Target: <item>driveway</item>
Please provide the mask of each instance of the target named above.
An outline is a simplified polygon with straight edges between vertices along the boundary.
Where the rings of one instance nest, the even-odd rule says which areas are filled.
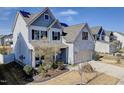
[[[124,84],[124,68],[113,65],[104,63],[97,61],[90,61],[92,62],[88,62],[92,65],[93,69],[94,67],[96,71],[105,73],[106,74],[110,75],[119,79],[120,79],[120,82],[117,84]]]

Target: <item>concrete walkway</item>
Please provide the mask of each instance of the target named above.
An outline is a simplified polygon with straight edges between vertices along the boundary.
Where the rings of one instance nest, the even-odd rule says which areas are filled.
[[[120,82],[117,84],[122,84],[120,85],[124,84],[124,68],[113,65],[104,63],[97,61],[91,61],[90,64],[91,64],[93,68],[95,68],[96,71],[102,72],[106,74],[110,75],[119,79],[120,79]]]

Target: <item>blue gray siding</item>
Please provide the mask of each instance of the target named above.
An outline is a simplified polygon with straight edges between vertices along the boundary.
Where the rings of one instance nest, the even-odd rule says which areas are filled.
[[[55,19],[50,15],[50,11],[48,10],[43,14],[42,14],[38,19],[34,21],[31,25],[38,26],[48,27],[50,24],[51,26],[51,24]],[[48,19],[50,20],[45,20],[44,18],[44,14],[48,14],[50,18]]]

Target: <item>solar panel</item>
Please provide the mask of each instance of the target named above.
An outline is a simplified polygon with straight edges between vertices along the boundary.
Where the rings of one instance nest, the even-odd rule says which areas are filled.
[[[60,23],[62,26],[67,27],[69,26],[65,23]]]
[[[20,13],[25,17],[29,18],[30,13],[29,12],[21,11],[20,9]]]

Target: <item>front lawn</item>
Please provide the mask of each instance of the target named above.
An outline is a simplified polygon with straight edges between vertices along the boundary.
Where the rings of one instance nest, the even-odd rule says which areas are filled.
[[[16,63],[16,62],[12,62],[8,64],[0,64],[0,85],[11,85],[24,84],[29,83],[27,82],[32,81],[32,78],[26,75],[24,71],[23,72],[23,67]]]
[[[105,73],[101,73],[92,80],[87,83],[87,85],[116,85],[119,81],[119,79],[109,75],[103,74]]]

